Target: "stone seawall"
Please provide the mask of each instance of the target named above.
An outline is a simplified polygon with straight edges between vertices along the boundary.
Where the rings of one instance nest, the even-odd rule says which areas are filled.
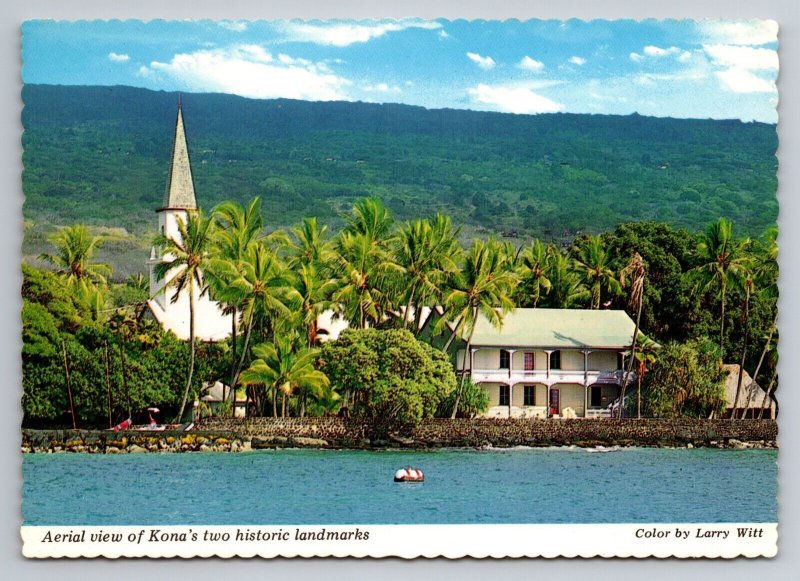
[[[777,422],[773,420],[706,420],[688,419],[596,420],[574,419],[544,420],[520,419],[427,419],[414,428],[393,430],[381,422],[359,419],[327,418],[259,418],[240,420],[213,418],[200,423],[197,430],[189,432],[126,432],[55,430],[22,430],[22,448],[23,452],[78,452],[101,453],[209,451],[242,451],[265,448],[295,447],[368,449],[390,447],[417,448],[458,447],[565,446],[583,446],[738,447],[774,447],[777,443]]]

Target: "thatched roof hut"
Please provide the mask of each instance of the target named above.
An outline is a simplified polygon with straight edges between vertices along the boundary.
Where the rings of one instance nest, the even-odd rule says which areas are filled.
[[[769,397],[765,398],[765,390],[751,378],[748,372],[744,369],[743,373],[741,390],[737,407],[737,417],[757,418],[763,406],[763,418],[775,418],[775,402]],[[723,367],[727,374],[725,385],[726,403],[726,418],[731,416],[736,398],[739,370],[739,364],[725,364]]]

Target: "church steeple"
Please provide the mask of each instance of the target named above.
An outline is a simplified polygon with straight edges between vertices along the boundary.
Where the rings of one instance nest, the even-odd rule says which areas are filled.
[[[197,206],[187,145],[182,114],[182,105],[179,98],[177,118],[171,163],[164,200],[163,209],[196,209]]]

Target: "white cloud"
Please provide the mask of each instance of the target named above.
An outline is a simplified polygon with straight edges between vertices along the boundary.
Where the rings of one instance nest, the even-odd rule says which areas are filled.
[[[129,55],[125,54],[119,54],[111,51],[108,55],[108,59],[113,62],[126,62],[130,60]]]
[[[755,70],[774,74],[779,68],[778,54],[775,50],[745,46],[725,45],[704,45],[704,50],[715,66],[724,68],[724,70],[714,72],[725,88],[736,93],[774,92],[776,90],[774,78],[765,78],[754,73]]]
[[[678,47],[672,46],[668,48],[661,48],[653,45],[649,45],[644,47],[643,52],[645,55],[658,58],[679,54],[682,51]]]
[[[441,29],[438,34],[439,38],[444,39],[449,38],[450,35],[443,29]]]
[[[778,23],[771,20],[751,20],[749,21],[702,21],[698,23],[698,27],[705,41],[711,43],[742,45],[751,45],[756,46],[776,42],[778,33]]]
[[[231,93],[252,98],[276,98],[280,97],[307,100],[339,100],[348,98],[344,89],[350,85],[350,81],[329,72],[327,68],[303,59],[295,59],[287,55],[279,55],[277,61],[259,45],[236,45],[226,48],[199,50],[192,53],[175,54],[169,63],[153,61],[149,68],[141,67],[139,75],[159,74],[172,78],[188,90]]]
[[[629,56],[630,60],[631,60],[635,62],[639,62],[643,60],[644,56],[640,54],[633,52],[631,52]]]
[[[468,93],[474,102],[494,106],[498,111],[522,114],[549,113],[561,111],[564,107],[560,104],[536,93],[527,86],[516,86],[479,84],[477,87],[469,88]]]
[[[770,49],[741,46],[723,45],[704,45],[704,49],[715,65],[732,67],[733,66],[749,70],[778,70],[779,64],[777,51]]]
[[[478,65],[481,69],[488,70],[493,68],[496,66],[496,62],[492,58],[488,56],[484,57],[477,53],[467,52],[466,55],[469,59]]]
[[[294,66],[300,66],[307,67],[313,65],[310,61],[300,58],[294,58],[282,53],[277,56],[279,62],[285,65]]]
[[[723,71],[719,71],[715,73],[725,87],[731,91],[737,93],[759,93],[774,92],[776,89],[774,82],[768,80],[758,76],[743,68],[733,67]]]
[[[382,36],[390,32],[395,32],[413,28],[432,30],[440,29],[443,25],[434,21],[410,20],[392,22],[367,24],[334,23],[330,24],[314,24],[291,22],[281,24],[282,31],[288,41],[305,42],[343,47],[356,43],[363,43]]]
[[[567,60],[571,63],[580,66],[584,65],[587,61],[586,59],[579,56],[572,56]]]
[[[149,76],[152,72],[147,66],[141,65],[137,72],[137,76],[145,77]]]
[[[218,22],[219,26],[228,30],[238,32],[242,32],[246,31],[248,27],[246,21],[236,21],[224,20]]]
[[[534,72],[538,72],[542,70],[545,65],[540,61],[538,61],[528,56],[524,56],[520,61],[517,66],[522,69]]]
[[[690,51],[684,51],[677,57],[678,61],[683,63],[687,62],[691,59],[692,55]]]

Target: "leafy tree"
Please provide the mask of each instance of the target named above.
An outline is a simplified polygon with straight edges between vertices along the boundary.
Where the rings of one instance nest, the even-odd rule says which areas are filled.
[[[682,343],[672,342],[665,344],[659,354],[659,363],[646,378],[644,382],[643,401],[645,415],[656,417],[708,417],[721,414],[725,407],[725,383],[726,375],[721,363],[719,347],[709,340]]]
[[[391,423],[413,424],[426,417],[433,417],[441,404],[455,389],[456,383],[452,367],[446,355],[414,337],[409,331],[402,329],[348,329],[338,339],[324,344],[319,357],[319,367],[330,379],[337,392],[345,394],[347,412],[362,416],[383,418]]]

